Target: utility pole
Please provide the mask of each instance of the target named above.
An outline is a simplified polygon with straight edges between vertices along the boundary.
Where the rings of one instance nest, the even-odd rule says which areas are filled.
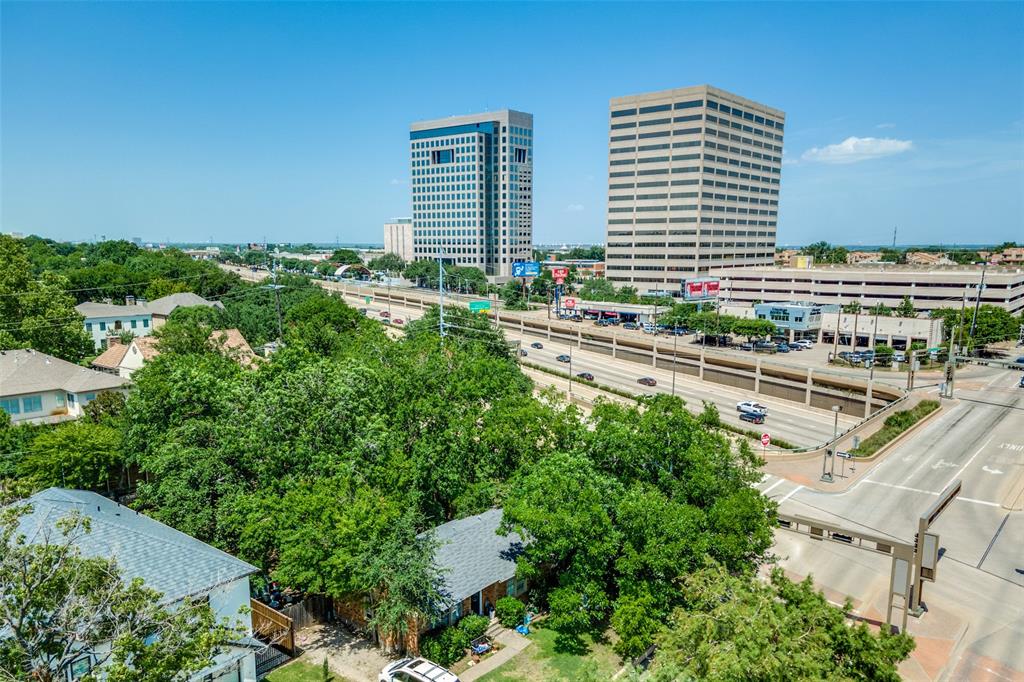
[[[978,289],[969,337],[972,347],[972,352],[974,349],[976,344],[973,343],[975,336],[977,316],[980,305],[980,300],[985,287],[985,277],[987,269],[987,260],[983,267],[980,284]]]
[[[674,328],[673,333],[673,348],[672,371],[672,378],[671,395],[675,397],[676,385],[676,367],[677,357],[676,352],[678,336]]]
[[[874,343],[877,336],[878,318],[879,316],[877,306],[875,312],[874,328],[870,346],[873,351],[875,347]],[[871,365],[869,375],[869,386],[873,380],[874,367],[877,360],[876,356],[872,355]],[[891,346],[891,336],[890,338],[890,348]]]
[[[947,359],[945,373],[945,389],[942,396],[953,399],[956,363],[956,357],[960,351],[960,342],[962,339],[962,334],[967,293],[965,288],[962,299],[962,303],[956,326],[950,332],[950,339],[947,350]]]
[[[443,254],[443,249],[441,249],[438,256],[439,278],[439,334],[442,339],[445,337],[444,318],[444,279]]]
[[[839,306],[837,313],[837,323],[835,332],[834,336],[834,340],[833,363],[837,359],[839,338],[840,327],[841,323],[841,319],[843,312],[841,303]]]
[[[896,239],[898,226],[894,226],[893,234],[893,238],[892,247],[894,251],[896,247]]]

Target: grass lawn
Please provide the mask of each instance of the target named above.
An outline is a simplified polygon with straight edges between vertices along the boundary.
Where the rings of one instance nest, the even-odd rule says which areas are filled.
[[[591,679],[610,679],[621,667],[620,660],[611,647],[611,641],[595,641],[589,636],[584,637],[586,650],[578,652],[556,652],[556,633],[538,624],[537,628],[532,626],[529,637],[534,643],[507,663],[480,678],[480,682],[493,682],[548,681],[571,682],[589,675]]]
[[[321,668],[322,662],[317,664],[310,663],[303,660],[296,660],[271,672],[266,678],[267,682],[320,682],[321,678]],[[345,679],[336,674],[332,673],[333,682],[346,682]]]

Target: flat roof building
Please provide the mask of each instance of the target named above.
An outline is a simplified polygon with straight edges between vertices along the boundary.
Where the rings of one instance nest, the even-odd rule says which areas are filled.
[[[909,297],[918,313],[928,313],[934,309],[959,306],[965,294],[969,304],[976,300],[983,270],[981,266],[923,266],[866,264],[855,265],[818,266],[811,268],[757,267],[713,269],[709,275],[720,278],[721,296],[732,303],[747,304],[798,300],[821,304],[845,304],[859,302],[865,310],[880,303],[891,308],[900,304],[904,297]],[[984,273],[985,287],[981,294],[981,303],[999,306],[1016,315],[1024,309],[1024,269],[988,266]]]
[[[404,261],[409,262],[414,260],[413,241],[413,222],[412,217],[406,218],[395,218],[384,224],[384,253],[389,253],[397,255]]]
[[[412,123],[410,134],[413,222],[413,260],[441,258],[454,265],[478,267],[493,281],[505,281],[511,277],[512,263],[532,258],[532,205],[533,119],[531,114],[508,110]]]
[[[707,85],[614,98],[610,104],[606,268],[608,280],[637,287],[641,291],[680,290],[686,279],[707,275],[712,268],[773,264],[776,239],[785,116],[784,112]]]

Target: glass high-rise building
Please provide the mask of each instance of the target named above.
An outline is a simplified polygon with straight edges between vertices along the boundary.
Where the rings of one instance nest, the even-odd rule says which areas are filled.
[[[707,275],[709,269],[773,264],[780,191],[785,113],[708,85],[614,98],[610,102],[606,277],[619,285],[634,285],[638,290],[679,292],[684,280]]]
[[[503,281],[511,277],[512,262],[530,260],[532,255],[532,202],[533,116],[513,109],[412,123],[410,133],[414,259],[441,259],[457,265],[478,267],[492,280]]]

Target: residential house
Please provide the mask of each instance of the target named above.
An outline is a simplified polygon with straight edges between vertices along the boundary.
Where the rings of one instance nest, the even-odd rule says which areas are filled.
[[[947,258],[945,253],[925,252],[916,251],[916,252],[906,252],[906,263],[909,265],[952,265],[956,263]]]
[[[189,682],[256,682],[256,652],[264,646],[253,637],[252,621],[248,608],[250,604],[249,577],[259,569],[226,553],[93,492],[55,488],[49,488],[33,495],[21,504],[28,503],[33,510],[20,519],[19,532],[30,542],[42,542],[45,537],[56,532],[56,522],[74,512],[88,519],[91,531],[75,542],[83,557],[115,558],[124,580],[141,578],[146,586],[162,594],[161,603],[170,608],[186,599],[206,599],[219,622],[226,620],[241,631],[241,636],[216,656],[212,665],[188,678]],[[103,665],[107,647],[82,651],[72,664],[72,670],[59,671],[56,680],[75,679]]]
[[[792,258],[800,254],[800,251],[795,249],[786,249],[782,250],[776,251],[774,255],[774,264],[789,268],[792,264]]]
[[[127,331],[138,337],[148,336],[153,330],[153,315],[143,300],[137,301],[131,299],[131,305],[116,305],[109,302],[84,302],[75,307],[76,311],[84,317],[85,328],[94,341],[95,349],[107,348],[108,336],[114,336]]]
[[[112,337],[107,349],[91,363],[97,370],[128,378],[146,362],[159,354],[156,337],[133,338],[127,345]],[[209,338],[211,344],[229,357],[236,360],[245,367],[251,367],[258,357],[237,328],[212,331]]]
[[[154,327],[161,327],[174,311],[181,307],[188,307],[203,306],[223,309],[223,304],[219,301],[210,301],[192,292],[183,292],[173,294],[154,300],[146,305],[147,309],[152,313]]]
[[[12,422],[49,423],[81,417],[84,407],[101,393],[109,391],[123,392],[126,382],[125,378],[83,367],[30,349],[0,351],[0,408],[10,415]]]
[[[855,264],[865,262],[880,262],[882,258],[882,252],[858,251],[852,251],[847,254],[846,262],[849,264]]]
[[[488,615],[498,600],[505,596],[523,597],[527,590],[526,580],[516,580],[516,558],[523,552],[523,541],[517,534],[499,535],[498,531],[502,518],[502,509],[492,509],[481,514],[445,523],[433,529],[433,536],[440,543],[434,555],[435,564],[441,571],[444,583],[445,602],[441,606],[444,613],[432,623],[422,623],[419,628],[411,628],[403,643],[406,649],[417,651],[420,633],[454,623],[467,614]],[[336,615],[354,627],[364,630],[372,614],[372,601],[366,596],[335,604]],[[374,633],[375,640],[386,645],[393,643],[383,640],[378,633]]]
[[[1024,247],[1014,247],[1005,249],[999,254],[999,262],[1004,265],[1020,265],[1024,264]]]

